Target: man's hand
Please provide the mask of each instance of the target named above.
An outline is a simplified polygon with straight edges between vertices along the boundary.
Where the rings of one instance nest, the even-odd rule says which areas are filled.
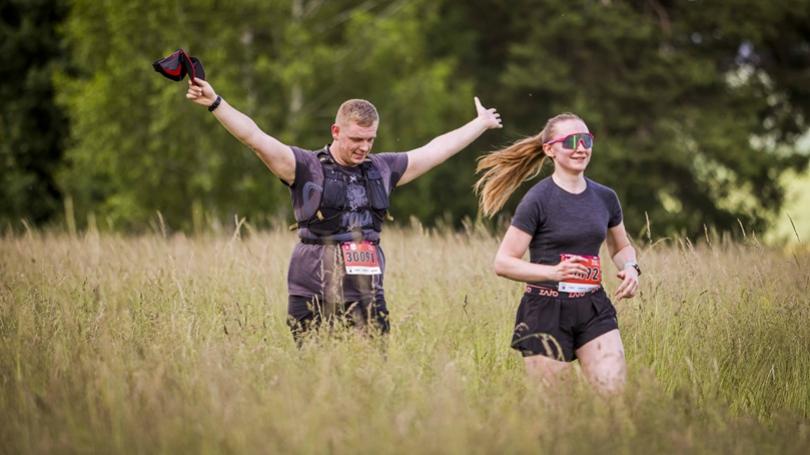
[[[617,299],[630,298],[634,297],[638,290],[639,286],[639,277],[635,268],[631,267],[627,267],[617,273],[617,277],[622,280],[622,282],[616,291],[615,296]]]
[[[497,112],[495,108],[491,108],[487,109],[481,104],[480,100],[477,96],[473,98],[477,112],[477,118],[483,122],[487,129],[502,128],[502,124],[500,116]]]
[[[189,87],[187,92],[186,97],[197,104],[207,107],[212,105],[215,102],[217,95],[211,85],[204,80],[198,78],[194,78],[193,81],[189,78],[188,83]]]
[[[461,127],[436,137],[427,144],[423,146],[408,152],[408,165],[404,173],[396,185],[401,186],[413,180],[454,155],[471,143],[487,130],[502,127],[500,116],[494,108],[486,109],[476,96],[474,100],[478,116]]]

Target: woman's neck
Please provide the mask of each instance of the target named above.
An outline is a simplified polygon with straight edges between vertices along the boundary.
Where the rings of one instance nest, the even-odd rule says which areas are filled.
[[[578,194],[586,190],[587,186],[583,172],[573,174],[562,171],[556,168],[552,175],[553,181],[560,187],[569,193]]]

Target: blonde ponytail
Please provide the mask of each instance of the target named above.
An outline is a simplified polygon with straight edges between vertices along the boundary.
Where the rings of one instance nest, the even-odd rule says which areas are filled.
[[[536,135],[522,139],[502,149],[494,151],[480,158],[477,166],[476,173],[483,173],[474,186],[475,191],[479,196],[479,207],[485,216],[491,217],[501,209],[512,194],[521,183],[538,175],[547,158],[542,149],[543,144],[552,139],[554,126],[559,121],[575,119],[581,120],[577,115],[570,113],[562,113],[548,120],[542,131]]]

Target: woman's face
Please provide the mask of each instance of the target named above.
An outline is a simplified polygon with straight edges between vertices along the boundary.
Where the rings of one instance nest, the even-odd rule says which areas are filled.
[[[556,168],[571,174],[580,174],[584,172],[590,160],[592,149],[592,141],[585,138],[577,137],[566,140],[561,140],[573,134],[582,133],[591,134],[584,122],[578,119],[569,119],[556,122],[553,127],[553,135],[551,139],[552,143],[547,143],[543,145],[543,149],[547,156],[551,157],[554,161]],[[576,139],[574,148],[569,148],[574,141],[571,139]]]

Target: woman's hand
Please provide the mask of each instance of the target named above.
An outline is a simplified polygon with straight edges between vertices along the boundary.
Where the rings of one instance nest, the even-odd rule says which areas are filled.
[[[560,262],[557,265],[553,266],[553,280],[559,282],[574,278],[582,278],[588,276],[589,270],[586,266],[581,263],[589,261],[581,256],[571,256]]]
[[[630,298],[634,297],[638,290],[639,286],[639,276],[637,270],[631,266],[626,266],[625,268],[617,273],[617,277],[622,280],[622,282],[615,292],[615,296],[617,299]]]

